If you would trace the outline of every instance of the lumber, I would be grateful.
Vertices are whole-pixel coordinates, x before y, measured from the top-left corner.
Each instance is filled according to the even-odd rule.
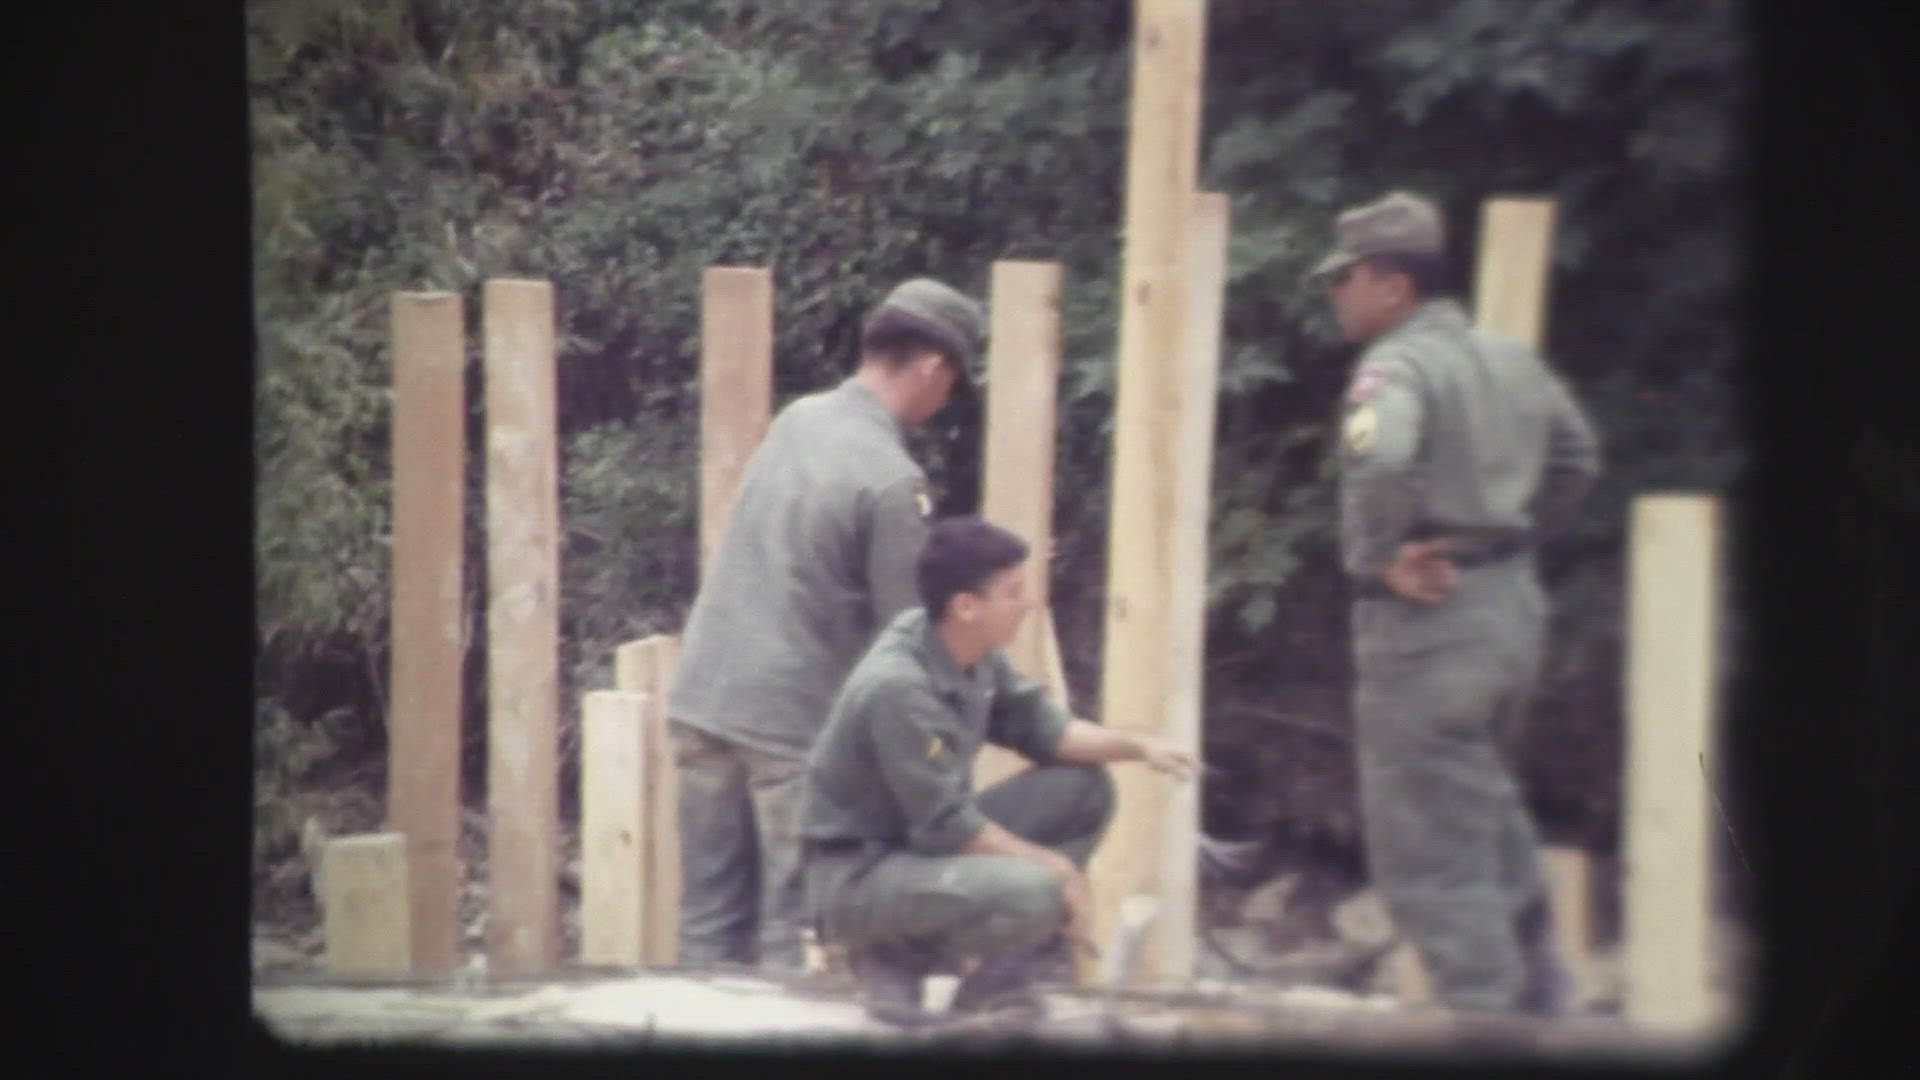
[[[1105,724],[1155,738],[1168,735],[1173,656],[1168,631],[1174,600],[1178,468],[1184,402],[1180,356],[1188,341],[1187,279],[1196,178],[1206,11],[1204,2],[1136,2],[1126,178],[1108,566],[1101,690]],[[1169,857],[1164,849],[1175,810],[1169,781],[1142,768],[1114,769],[1117,800],[1114,821],[1088,867],[1094,896],[1096,941],[1115,942],[1123,903],[1134,895],[1161,895]],[[1170,967],[1164,905],[1140,957],[1141,978],[1186,978],[1192,973]],[[1084,984],[1098,978],[1092,964],[1082,964],[1077,974]]]
[[[406,838],[394,832],[334,838],[323,847],[322,889],[326,968],[334,976],[409,976],[412,963]]]
[[[1045,683],[1063,708],[1069,707],[1063,682],[1055,682],[1057,666],[1048,665],[1049,651],[1058,655],[1049,610],[1054,462],[1057,436],[1056,398],[1059,363],[1059,300],[1061,273],[1058,263],[1000,260],[992,267],[982,517],[1026,540],[1031,552],[1025,566],[1027,591],[1036,606],[1005,651],[1016,671]],[[979,791],[1025,767],[1024,759],[1013,752],[988,743],[976,759],[974,785]]]
[[[1550,273],[1551,243],[1557,206],[1552,198],[1505,196],[1487,199],[1483,206],[1481,239],[1475,279],[1475,318],[1478,325],[1516,338],[1537,349],[1542,347]]]
[[[391,651],[387,798],[388,828],[406,838],[413,971],[425,975],[451,973],[459,963],[458,901],[460,874],[457,850],[464,630],[463,593],[465,421],[463,303],[458,293],[403,292],[393,295],[390,311],[393,369],[393,503]]]
[[[619,689],[641,694],[647,699],[642,726],[641,753],[644,792],[642,846],[642,953],[645,964],[666,965],[676,962],[679,919],[681,856],[678,822],[678,787],[666,700],[678,657],[678,638],[668,635],[658,634],[621,646],[616,655],[616,684]]]
[[[702,574],[710,566],[743,475],[770,422],[772,384],[773,290],[770,270],[754,267],[709,267],[703,276],[701,318],[701,369],[699,563]]]
[[[1624,1011],[1630,1021],[1647,1027],[1698,1031],[1715,1019],[1710,992],[1710,859],[1706,781],[1713,703],[1714,635],[1719,509],[1713,496],[1662,493],[1637,496],[1631,510],[1626,698],[1628,713],[1625,844]]]
[[[580,768],[581,844],[581,962],[591,964],[638,965],[643,961],[644,887],[644,833],[647,787],[643,764],[643,734],[651,704],[648,695],[618,691],[594,691],[584,695]]]
[[[544,281],[494,279],[486,282],[483,303],[487,467],[488,663],[488,775],[490,903],[487,946],[490,971],[504,973],[551,971],[558,963],[558,627],[557,464],[555,418],[555,330],[552,286]]]

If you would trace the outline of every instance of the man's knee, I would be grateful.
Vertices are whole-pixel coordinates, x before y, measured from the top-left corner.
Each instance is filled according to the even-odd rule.
[[[1102,765],[1078,763],[1062,763],[1053,767],[1061,770],[1063,782],[1072,792],[1071,798],[1065,801],[1079,808],[1089,827],[1095,830],[1104,830],[1113,818],[1117,803],[1116,785],[1109,769]]]
[[[1059,884],[1052,874],[1036,864],[1010,859],[994,875],[991,881],[972,897],[980,909],[980,917],[970,945],[990,951],[1024,948],[1042,941],[1064,926],[1067,913]]]

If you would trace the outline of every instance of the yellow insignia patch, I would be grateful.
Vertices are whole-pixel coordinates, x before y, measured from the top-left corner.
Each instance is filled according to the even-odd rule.
[[[916,501],[919,511],[923,517],[930,516],[932,509],[932,503],[929,495],[925,490],[921,490],[916,493]]]
[[[944,744],[938,734],[931,737],[927,752],[927,756],[929,760],[936,758],[944,748]]]
[[[1357,454],[1367,453],[1374,439],[1377,427],[1377,416],[1372,405],[1361,405],[1350,413],[1343,427],[1343,438],[1350,450]]]

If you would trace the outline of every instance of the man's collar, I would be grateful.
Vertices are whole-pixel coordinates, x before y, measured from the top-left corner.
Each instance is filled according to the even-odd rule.
[[[857,408],[886,423],[904,443],[907,435],[906,427],[888,406],[879,393],[855,376],[848,376],[838,389]]]
[[[924,608],[918,610],[921,624],[920,633],[920,645],[927,659],[927,670],[937,690],[963,691],[970,683],[969,677],[962,672],[939,632],[937,624],[927,616]]]
[[[1437,298],[1422,301],[1400,322],[1380,336],[1379,341],[1428,330],[1458,330],[1468,328],[1469,322],[1464,309],[1459,302],[1450,298]]]

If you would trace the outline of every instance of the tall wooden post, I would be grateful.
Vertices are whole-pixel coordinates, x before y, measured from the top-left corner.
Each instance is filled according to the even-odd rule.
[[[1631,1022],[1652,1027],[1698,1032],[1715,1019],[1709,991],[1709,872],[1711,863],[1704,770],[1709,756],[1713,706],[1714,588],[1717,572],[1718,503],[1711,497],[1662,493],[1635,499],[1631,518],[1626,702],[1628,707],[1625,935],[1625,1012]]]
[[[771,400],[773,291],[770,272],[763,268],[709,267],[703,276],[701,334],[701,482],[699,532],[700,569],[703,575],[716,550],[741,477],[769,424]]]
[[[483,315],[487,414],[487,537],[489,580],[489,691],[488,796],[491,822],[489,848],[491,900],[487,944],[492,971],[508,975],[551,970],[558,962],[558,829],[557,778],[558,632],[557,473],[555,430],[555,330],[552,288],[547,282],[497,279],[485,283]]]
[[[1179,358],[1180,390],[1175,459],[1172,463],[1175,486],[1167,647],[1170,653],[1167,683],[1166,737],[1198,759],[1201,755],[1204,641],[1208,561],[1208,533],[1221,329],[1226,279],[1230,205],[1225,194],[1203,193],[1195,196],[1189,223],[1188,287],[1185,311],[1185,340]],[[1199,783],[1172,784],[1162,852],[1162,898],[1158,927],[1162,975],[1189,979],[1193,973],[1198,884]]]
[[[1541,347],[1550,272],[1551,241],[1556,207],[1551,198],[1527,197],[1500,197],[1487,200],[1483,208],[1482,227],[1475,279],[1476,322],[1482,327],[1512,336],[1536,348]]]
[[[1205,0],[1136,0],[1115,418],[1108,593],[1102,673],[1103,720],[1114,727],[1157,737],[1169,734],[1169,705],[1176,681],[1168,632],[1175,605],[1178,493],[1182,409],[1186,404],[1179,357],[1188,344],[1188,254],[1192,241],[1188,226],[1194,202],[1205,21]],[[1141,768],[1115,769],[1119,800],[1111,830],[1090,864],[1097,936],[1109,942],[1128,896],[1161,896],[1162,914],[1144,944],[1140,975],[1181,978],[1159,928],[1168,925],[1164,879],[1169,857],[1165,849],[1176,804],[1168,780]]]
[[[391,303],[393,355],[393,494],[391,688],[387,809],[390,829],[406,838],[413,971],[426,975],[446,974],[457,966],[459,870],[457,852],[463,642],[462,580],[465,419],[462,298],[452,293],[398,293]]]
[[[587,964],[637,965],[643,960],[645,823],[648,788],[645,775],[644,730],[651,702],[646,695],[617,691],[594,691],[585,695],[582,722],[580,785],[582,866],[580,960]]]
[[[1059,367],[1059,300],[1061,276],[1059,263],[1001,260],[993,264],[990,297],[991,319],[982,512],[986,519],[1021,536],[1032,548],[1026,567],[1028,593],[1036,605],[1005,652],[1017,671],[1044,683],[1051,683],[1047,636],[1052,633],[1048,612],[1056,424],[1056,391]],[[1018,755],[989,743],[977,757],[974,778],[978,791],[1024,767]],[[1050,686],[1062,706],[1066,706],[1065,686]]]
[[[681,852],[678,827],[678,790],[666,703],[678,655],[678,639],[667,635],[656,635],[621,646],[616,652],[615,677],[618,689],[642,695],[646,700],[641,728],[642,820],[641,856],[642,908],[642,956],[645,963],[662,965],[676,962],[681,884]]]

